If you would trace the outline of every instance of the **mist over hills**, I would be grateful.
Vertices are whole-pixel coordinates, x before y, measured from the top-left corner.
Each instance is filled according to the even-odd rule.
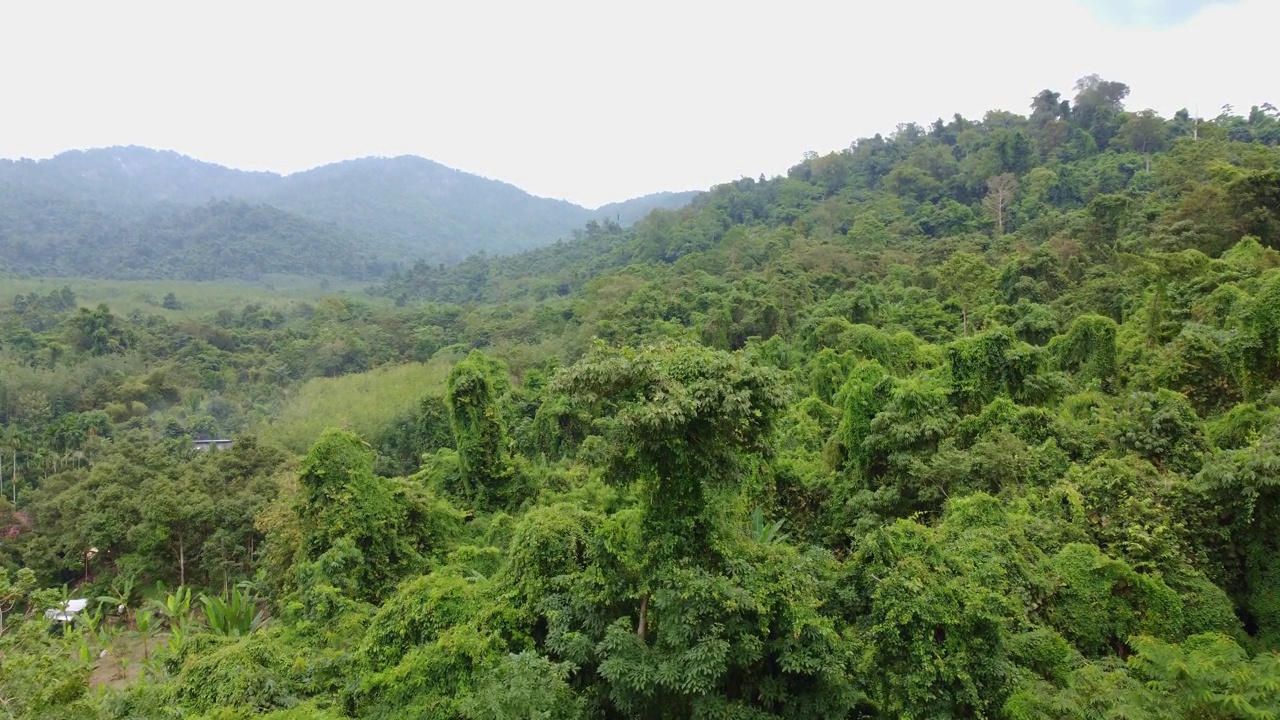
[[[477,252],[507,254],[551,244],[595,218],[631,224],[652,210],[685,205],[696,193],[659,193],[590,210],[563,200],[536,197],[508,183],[476,176],[417,156],[348,160],[289,175],[232,169],[172,152],[132,146],[66,152],[45,160],[0,160],[0,270],[10,274],[173,279],[252,278],[261,273],[321,274],[370,279],[420,260],[451,265]]]

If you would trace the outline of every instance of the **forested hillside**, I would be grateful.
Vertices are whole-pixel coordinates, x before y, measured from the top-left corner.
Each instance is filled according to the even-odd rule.
[[[695,191],[685,192],[662,192],[604,205],[596,209],[593,213],[597,222],[610,221],[623,226],[631,226],[642,219],[655,209],[671,210],[689,205],[699,193]]]
[[[1089,76],[1068,97],[1044,90],[1024,116],[1000,112],[910,126],[801,161],[783,177],[732,181],[626,228],[606,218],[549,247],[502,259],[480,254],[452,267],[420,262],[371,288],[374,297],[330,296],[290,307],[114,313],[110,307],[80,308],[73,289],[19,296],[0,316],[0,456],[9,460],[0,512],[0,699],[19,718],[735,718],[1269,718],[1280,706],[1280,117],[1270,105],[1206,120],[1125,109],[1125,85]],[[93,599],[75,629],[51,633],[40,613],[68,596]],[[231,450],[195,452],[189,438],[235,435]]]
[[[383,277],[392,269],[421,259],[434,265],[453,264],[478,251],[494,254],[512,253],[553,243],[597,216],[633,223],[652,209],[677,207],[689,201],[693,193],[661,193],[590,210],[564,201],[535,197],[513,186],[462,172],[418,157],[369,158],[338,163],[282,177],[273,173],[238,171],[171,153],[134,146],[67,152],[44,161],[0,161],[0,272],[29,276],[202,280],[231,278],[250,279],[262,274],[330,275],[358,279]],[[211,232],[226,239],[210,249]]]
[[[0,267],[5,275],[188,280],[255,279],[268,274],[309,274],[362,279],[377,278],[395,266],[391,261],[379,260],[351,236],[331,226],[289,214],[269,205],[254,205],[239,201],[214,201],[204,205],[145,214],[131,220],[101,211],[84,201],[11,189],[0,189]]]

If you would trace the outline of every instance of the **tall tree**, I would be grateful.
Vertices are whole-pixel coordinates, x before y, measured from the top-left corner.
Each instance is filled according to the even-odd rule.
[[[1095,74],[1080,79],[1075,86],[1076,94],[1073,105],[1072,117],[1078,126],[1092,135],[1099,151],[1105,150],[1119,128],[1119,122],[1123,109],[1123,101],[1131,90],[1123,83],[1105,80]]]
[[[956,252],[938,269],[938,288],[940,293],[955,300],[962,310],[962,334],[969,335],[969,313],[984,296],[994,294],[994,270],[979,256],[965,252]]]
[[[983,206],[991,215],[995,219],[997,227],[997,236],[1004,234],[1006,221],[1011,207],[1016,198],[1018,182],[1015,176],[1009,172],[990,178],[987,183],[988,191],[983,200]]]
[[[465,360],[455,365],[448,377],[446,398],[455,439],[462,477],[463,491],[467,501],[479,507],[487,507],[510,499],[513,472],[510,466],[507,429],[498,401],[506,382],[502,368],[482,352],[474,349]]]
[[[709,494],[713,488],[734,478],[738,451],[763,451],[776,414],[785,406],[775,373],[750,363],[745,357],[695,346],[668,344],[638,351],[598,346],[583,360],[560,375],[552,387],[572,393],[599,411],[608,465],[607,478],[622,484],[639,483],[644,510],[642,533],[650,568],[670,559],[708,557],[716,530]]]
[[[1144,156],[1146,172],[1150,172],[1151,154],[1163,150],[1167,143],[1168,129],[1166,122],[1153,110],[1147,109],[1132,114],[1120,129],[1117,139],[1123,146]]]

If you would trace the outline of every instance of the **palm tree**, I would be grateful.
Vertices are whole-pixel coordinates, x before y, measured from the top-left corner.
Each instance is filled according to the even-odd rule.
[[[4,487],[4,459],[12,455],[13,459],[11,482],[16,483],[16,454],[23,444],[23,440],[21,430],[15,422],[5,426],[0,435],[0,495],[3,495]]]

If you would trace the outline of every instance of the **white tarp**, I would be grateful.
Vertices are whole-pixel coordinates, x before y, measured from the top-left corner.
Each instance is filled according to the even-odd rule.
[[[80,613],[87,607],[88,599],[71,599],[60,608],[49,609],[45,611],[45,618],[58,622],[69,622],[73,620],[76,614]]]

